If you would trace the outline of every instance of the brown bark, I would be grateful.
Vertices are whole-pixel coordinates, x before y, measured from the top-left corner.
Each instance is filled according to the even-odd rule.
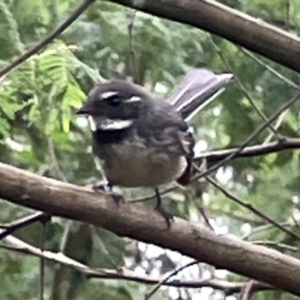
[[[203,262],[241,274],[254,279],[268,283],[300,296],[300,261],[296,259],[267,248],[224,236],[219,236],[195,224],[177,218],[169,231],[164,221],[154,210],[148,209],[141,205],[127,203],[117,206],[109,196],[102,192],[96,193],[91,190],[40,176],[0,163],[0,176],[1,180],[0,191],[0,197],[14,203],[46,212],[55,215],[85,222],[105,228],[121,236],[126,236],[138,240],[174,250]]]

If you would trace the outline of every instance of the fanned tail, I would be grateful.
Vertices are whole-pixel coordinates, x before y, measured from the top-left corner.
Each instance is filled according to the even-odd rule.
[[[200,110],[214,99],[218,94],[222,92],[227,84],[233,80],[233,74],[227,73],[222,74],[218,75],[211,71],[207,69],[202,68],[200,69],[194,69],[188,72],[184,77],[178,86],[173,92],[171,96],[167,99],[182,115],[185,120],[189,120]]]

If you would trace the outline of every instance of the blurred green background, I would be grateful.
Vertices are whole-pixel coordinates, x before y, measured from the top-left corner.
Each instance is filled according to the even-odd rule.
[[[36,173],[81,185],[100,175],[96,168],[91,154],[90,135],[85,120],[76,118],[74,112],[82,103],[95,82],[113,78],[133,79],[150,91],[162,97],[168,94],[190,68],[207,67],[218,73],[233,72],[239,82],[229,86],[225,92],[196,116],[191,122],[199,144],[197,149],[208,150],[239,146],[263,121],[247,97],[247,94],[262,113],[269,117],[296,93],[289,81],[299,85],[299,75],[266,59],[252,55],[235,45],[201,30],[130,10],[121,6],[97,0],[65,33],[39,53],[0,80],[1,103],[0,108],[0,153],[1,161]],[[260,157],[233,160],[217,171],[213,176],[223,187],[296,233],[300,234],[298,222],[300,218],[299,207],[300,175],[299,168],[300,150],[293,150]],[[46,250],[61,251],[79,261],[95,267],[115,268],[115,265],[124,266],[140,274],[161,275],[191,260],[173,252],[119,237],[102,229],[93,230],[90,226],[54,217],[46,232]],[[299,242],[226,197],[217,189],[204,181],[194,183],[188,190],[176,190],[165,196],[167,205],[176,216],[205,224],[200,211],[204,209],[216,233],[233,235],[243,239],[285,245],[276,249],[298,257]],[[0,68],[4,67],[59,25],[81,3],[71,0],[0,0]],[[103,299],[107,300],[124,299],[133,300],[142,299],[150,287],[143,284],[118,280],[87,279],[80,273],[46,262],[46,299],[63,300]],[[38,258],[0,249],[0,300],[17,299],[38,299],[39,262]],[[227,0],[222,2],[296,34],[300,32],[300,2],[296,0]],[[192,289],[162,288],[151,299],[224,299],[224,293],[209,288]],[[188,280],[215,277],[230,280],[245,280],[236,275],[214,269],[210,266],[199,264],[179,274],[176,278]],[[277,123],[279,134],[290,137],[299,137],[300,100],[289,110],[285,112]],[[4,223],[28,215],[30,210],[1,201],[0,206],[0,221]],[[42,238],[42,229],[39,223],[17,232],[17,237],[39,248]],[[276,291],[256,293],[252,299],[297,299],[290,295]],[[152,190],[123,190],[128,199],[149,196]],[[252,142],[259,143],[275,138],[266,130]],[[149,209],[153,209],[153,203],[148,203]]]

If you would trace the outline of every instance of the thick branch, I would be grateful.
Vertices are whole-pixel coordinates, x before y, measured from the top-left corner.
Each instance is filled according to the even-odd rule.
[[[275,61],[296,71],[300,72],[300,62],[299,58],[300,52],[300,38],[241,12],[228,7],[215,1],[207,0],[146,0],[141,1],[125,0],[110,0],[110,1],[134,8],[154,15],[194,26],[220,36]]]
[[[0,191],[0,197],[24,206],[44,211],[50,214],[69,218],[85,222],[108,229],[119,235],[128,237],[174,250],[203,262],[211,264],[219,268],[223,268],[270,284],[300,296],[300,262],[296,259],[267,248],[240,241],[223,236],[218,236],[209,231],[198,226],[177,218],[171,229],[167,229],[164,220],[153,210],[147,209],[141,205],[127,203],[117,206],[107,194],[101,192],[96,193],[91,190],[39,176],[4,164],[0,164],[0,176],[1,180]]]

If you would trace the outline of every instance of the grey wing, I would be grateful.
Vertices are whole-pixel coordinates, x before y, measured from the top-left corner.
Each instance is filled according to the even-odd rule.
[[[167,132],[169,136],[169,140],[166,144],[166,145],[168,152],[176,154],[180,154],[187,157],[192,158],[194,157],[194,152],[193,150],[195,142],[193,136],[189,130],[184,130],[186,131],[180,130],[181,131],[175,130]]]
[[[157,150],[158,149],[163,152],[167,152],[182,155],[187,154],[185,142],[186,136],[190,135],[189,131],[188,133],[189,128],[187,124],[173,107],[169,103],[165,102],[161,102],[159,105],[155,105],[155,110],[150,113],[149,112],[140,119],[137,127],[139,136],[140,136],[145,140],[147,144],[150,148],[153,144]]]
[[[204,69],[194,69],[188,72],[182,80],[178,86],[167,100],[171,104],[173,105],[178,112],[180,112],[184,119],[187,120],[191,118],[201,109],[206,105],[212,101],[224,88],[228,83],[232,81],[234,75],[227,73],[218,75],[210,70],[202,68]]]

